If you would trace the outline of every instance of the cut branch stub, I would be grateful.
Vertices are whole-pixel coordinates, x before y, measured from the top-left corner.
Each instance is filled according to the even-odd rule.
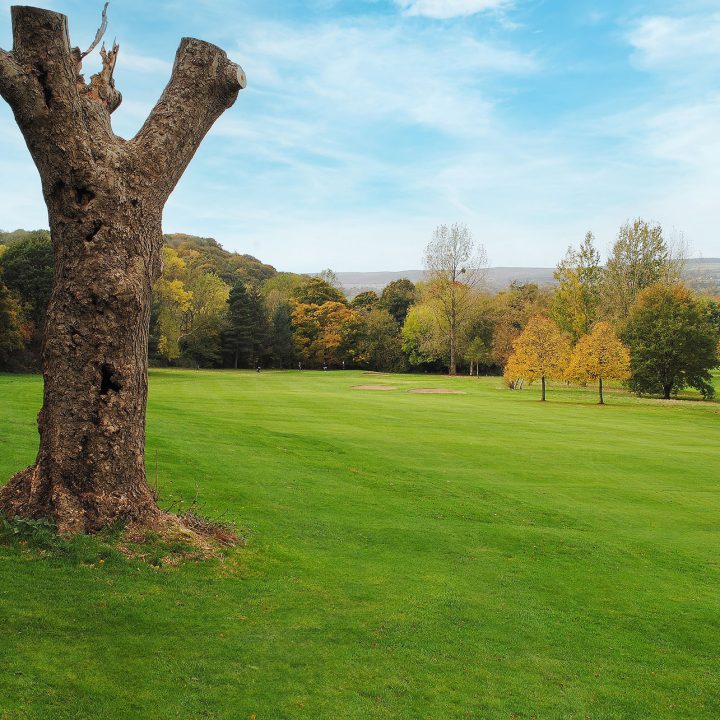
[[[237,76],[237,81],[239,85],[240,89],[245,89],[247,85],[247,80],[246,75],[243,69],[240,65],[235,65]]]
[[[63,14],[26,6],[13,6],[11,10],[13,31],[13,49],[12,54],[16,61],[34,76],[45,98],[45,104],[49,106],[52,102],[71,103],[76,79],[76,64],[72,61],[68,30],[67,18]]]
[[[213,44],[192,38],[183,38],[177,52],[171,78],[161,97],[132,143],[141,157],[146,158],[149,167],[155,169],[158,183],[169,196],[199,146],[200,142],[220,115],[235,102],[239,92],[246,82],[244,71],[229,60],[225,52]]]
[[[0,49],[0,94],[12,108],[19,124],[27,118],[35,117],[43,112],[45,101],[41,88],[32,72],[27,68],[20,65],[12,54]]]

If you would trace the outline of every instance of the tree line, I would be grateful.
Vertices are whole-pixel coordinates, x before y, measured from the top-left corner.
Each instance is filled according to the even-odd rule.
[[[152,364],[210,368],[365,368],[380,371],[416,371],[503,375],[509,387],[518,389],[526,382],[540,381],[544,392],[547,379],[598,383],[602,402],[602,382],[623,379],[634,392],[670,396],[689,385],[708,397],[713,395],[710,370],[718,365],[720,310],[717,297],[696,293],[682,284],[682,258],[666,243],[661,226],[638,219],[621,226],[607,262],[602,263],[591,232],[557,264],[554,288],[516,282],[497,294],[486,291],[483,281],[485,252],[464,225],[439,226],[424,251],[425,279],[417,284],[403,278],[390,283],[380,294],[368,290],[348,299],[331,270],[312,276],[281,272],[249,255],[228,252],[212,239],[183,235],[166,235],[163,253],[164,270],[153,291],[149,347]],[[44,316],[52,282],[52,245],[47,231],[0,233],[0,367],[21,370],[38,366]]]

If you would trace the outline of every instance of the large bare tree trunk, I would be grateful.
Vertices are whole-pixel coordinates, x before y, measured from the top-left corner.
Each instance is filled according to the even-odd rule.
[[[92,532],[118,520],[149,525],[161,515],[146,481],[144,459],[147,388],[147,346],[152,284],[161,273],[162,211],[165,203],[211,125],[235,100],[245,80],[242,70],[211,44],[187,38],[181,42],[169,84],[139,134],[130,142],[114,135],[109,117],[122,101],[112,78],[118,47],[103,53],[103,70],[86,83],[80,72],[82,56],[78,48],[71,48],[65,15],[29,7],[12,7],[13,53],[0,50],[0,93],[11,106],[41,177],[55,254],[54,286],[49,306],[43,352],[44,402],[38,420],[41,444],[35,465],[15,475],[0,491],[0,511],[10,516],[54,518],[61,532]]]

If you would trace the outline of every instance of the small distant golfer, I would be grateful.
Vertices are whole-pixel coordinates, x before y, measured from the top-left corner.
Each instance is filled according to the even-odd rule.
[[[342,364],[342,369],[345,370],[345,362],[343,359]]]
[[[298,370],[301,371],[302,369],[302,362],[298,362]]]
[[[327,364],[324,364],[323,366],[323,370],[326,371],[328,370],[328,368]]]
[[[259,373],[261,372],[261,366],[258,364],[256,368],[256,372]]]

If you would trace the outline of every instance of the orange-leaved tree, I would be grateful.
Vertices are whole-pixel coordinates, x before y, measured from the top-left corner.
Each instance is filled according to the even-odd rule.
[[[628,349],[620,340],[611,324],[605,321],[596,323],[591,332],[581,337],[573,351],[568,368],[565,373],[566,379],[581,382],[597,381],[599,390],[599,404],[604,404],[603,387],[603,380],[624,380],[629,377],[630,357]]]
[[[508,361],[505,370],[505,378],[513,380],[524,379],[530,381],[541,380],[542,393],[540,401],[546,401],[546,379],[561,379],[569,359],[570,345],[568,338],[553,321],[543,316],[538,315],[531,318],[522,333],[513,343],[513,352]]]
[[[292,322],[295,345],[299,355],[304,362],[317,366],[328,365],[336,365],[344,359],[348,337],[360,320],[360,314],[339,302],[329,301],[320,305],[304,303],[297,303],[292,312]]]

